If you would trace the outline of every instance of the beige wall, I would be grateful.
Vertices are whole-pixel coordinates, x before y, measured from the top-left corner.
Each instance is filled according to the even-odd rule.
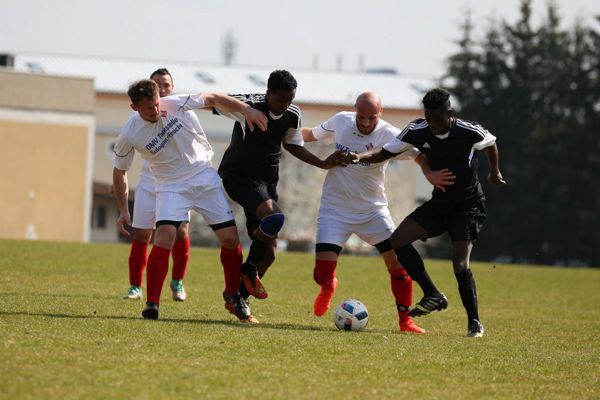
[[[0,168],[4,173],[2,193],[0,197],[0,238],[78,241],[89,241],[90,225],[94,131],[94,118],[92,113],[94,106],[93,80],[19,73],[0,70],[0,142],[4,144],[0,149]]]
[[[95,102],[93,80],[89,79],[75,78],[42,74],[33,74],[16,72],[6,69],[0,69],[0,105],[4,107],[22,109],[87,113],[93,113],[95,106]]]
[[[3,150],[0,159],[0,170],[5,171],[6,183],[0,201],[0,237],[7,238],[28,238],[33,239],[79,241],[84,240],[86,235],[84,222],[86,214],[83,206],[86,202],[86,196],[89,189],[86,185],[87,163],[88,127],[38,123],[0,121],[0,136],[2,143],[9,144],[12,151]]]

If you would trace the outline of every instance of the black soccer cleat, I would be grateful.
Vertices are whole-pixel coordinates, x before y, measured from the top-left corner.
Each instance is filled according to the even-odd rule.
[[[241,322],[254,323],[259,323],[254,316],[252,316],[250,308],[242,296],[238,293],[232,295],[224,291],[223,294],[223,298],[225,301],[225,307],[228,311],[236,316]]]
[[[473,319],[469,321],[468,326],[467,337],[482,337],[484,333],[484,328],[480,321],[476,319]]]
[[[151,302],[147,302],[146,304],[146,308],[142,311],[142,315],[144,319],[148,319],[157,320],[159,315],[159,307],[157,303]]]
[[[440,311],[446,309],[448,306],[448,300],[446,296],[442,293],[440,293],[439,296],[426,296],[421,299],[409,313],[409,317],[418,317],[427,315],[433,311]]]

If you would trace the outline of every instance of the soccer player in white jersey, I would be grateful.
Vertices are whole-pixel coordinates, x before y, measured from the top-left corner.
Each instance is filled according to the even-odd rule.
[[[147,251],[150,240],[155,227],[155,212],[156,198],[154,177],[150,171],[148,161],[144,161],[138,184],[135,191],[135,197],[132,226],[133,230],[131,248],[128,262],[130,287],[123,299],[139,299],[143,298],[141,287],[148,256]],[[190,242],[187,223],[183,221],[177,230],[177,234],[172,251],[173,266],[170,287],[172,291],[173,301],[183,301],[187,298],[183,283],[188,262],[190,249]],[[150,79],[154,80],[158,85],[160,97],[170,96],[174,90],[173,78],[167,68],[159,68],[151,74]],[[187,111],[194,122],[199,125],[194,111]]]
[[[333,168],[328,171],[324,182],[317,224],[316,257],[313,278],[322,287],[314,302],[314,313],[318,316],[324,315],[330,306],[332,298],[338,284],[335,272],[339,254],[351,234],[355,234],[379,251],[390,275],[391,287],[394,296],[399,317],[400,332],[425,333],[425,330],[417,326],[408,315],[412,300],[412,280],[400,264],[389,242],[389,238],[395,226],[387,206],[387,200],[384,189],[385,170],[387,162],[383,163],[361,163],[343,168]],[[348,152],[361,152],[382,146],[399,134],[399,130],[381,119],[382,107],[380,98],[374,92],[364,92],[357,98],[355,106],[356,112],[340,112],[319,126],[302,129],[303,138],[306,142],[334,138],[336,150]],[[414,158],[420,153],[408,143],[398,155],[397,159],[407,159]]]
[[[429,238],[447,232],[452,242],[452,262],[460,296],[467,315],[467,337],[481,337],[485,333],[479,317],[475,280],[469,267],[470,255],[486,216],[485,199],[478,177],[477,150],[485,150],[490,170],[488,181],[493,184],[501,185],[506,184],[499,169],[499,158],[495,136],[477,123],[454,117],[448,94],[444,89],[435,88],[427,92],[423,98],[424,118],[415,119],[403,129],[402,133],[381,149],[351,156],[354,162],[380,162],[395,156],[402,151],[407,144],[416,147],[427,161],[420,164],[434,188],[431,199],[420,206],[404,219],[391,236],[390,241],[401,263],[423,290],[424,296],[410,312],[410,316],[424,316],[435,310],[440,311],[448,307],[448,299],[435,286],[424,267],[423,261],[412,245],[415,240]]]
[[[226,308],[243,322],[257,322],[248,309],[238,291],[241,272],[242,252],[234,219],[223,190],[219,176],[211,164],[213,152],[200,125],[196,125],[186,110],[217,107],[224,110],[243,113],[250,130],[257,127],[264,131],[266,127],[266,118],[264,114],[233,98],[222,94],[210,93],[177,95],[160,98],[157,83],[147,78],[133,83],[129,88],[128,94],[131,100],[131,108],[135,111],[125,125],[114,147],[114,160],[113,181],[120,215],[117,222],[120,231],[126,233],[125,225],[131,225],[131,220],[127,204],[128,190],[126,171],[130,168],[136,150],[149,162],[156,186],[156,227],[154,245],[148,258],[147,275],[147,304],[141,315],[147,319],[158,319],[162,286],[168,270],[169,255],[175,240],[177,229],[182,221],[188,221],[190,208],[198,211],[212,228],[221,245],[221,261],[224,267],[225,283],[224,299]]]

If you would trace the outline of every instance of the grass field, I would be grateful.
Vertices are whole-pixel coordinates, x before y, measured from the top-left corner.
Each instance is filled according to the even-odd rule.
[[[253,311],[262,324],[255,326],[242,325],[224,310],[221,298],[223,280],[217,250],[193,248],[185,284],[189,299],[182,303],[172,303],[167,285],[164,290],[160,321],[145,321],[139,316],[144,303],[120,300],[128,287],[126,263],[129,249],[128,245],[44,243],[40,242],[0,241],[0,399],[95,398],[141,399],[177,398],[278,399],[402,399],[561,398],[565,399],[600,398],[600,270],[508,266],[484,263],[472,265],[478,284],[481,315],[487,334],[481,339],[466,338],[466,321],[449,262],[428,261],[430,274],[451,300],[449,310],[417,320],[429,333],[421,336],[400,334],[388,277],[379,258],[342,256],[338,269],[340,285],[333,302],[355,296],[368,306],[371,315],[366,331],[356,333],[336,331],[330,312],[320,319],[312,315],[312,302],[318,287],[312,282],[312,254],[281,253],[265,282],[271,296],[265,301],[252,301]],[[422,292],[415,287],[416,301]]]

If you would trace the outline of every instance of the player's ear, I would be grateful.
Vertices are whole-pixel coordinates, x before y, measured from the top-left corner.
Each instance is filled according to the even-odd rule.
[[[130,108],[135,111],[138,111],[138,107],[134,104],[132,104],[134,103],[130,104]]]
[[[453,108],[450,108],[448,111],[448,116],[449,118],[453,116],[454,115],[454,111]]]

